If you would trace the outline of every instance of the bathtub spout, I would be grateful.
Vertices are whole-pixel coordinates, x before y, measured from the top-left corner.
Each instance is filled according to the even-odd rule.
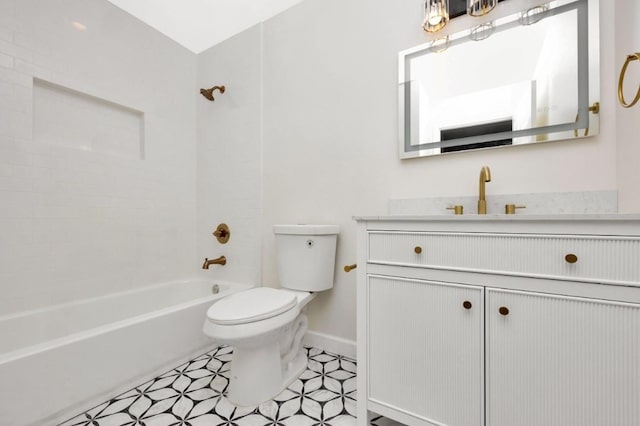
[[[206,258],[203,264],[202,269],[209,269],[210,266],[215,264],[220,265],[225,265],[226,263],[226,257],[224,256],[220,256],[219,258],[208,260],[210,259]]]

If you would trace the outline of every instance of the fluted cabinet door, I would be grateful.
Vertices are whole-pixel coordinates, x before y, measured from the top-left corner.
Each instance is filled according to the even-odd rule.
[[[524,292],[486,289],[487,307],[487,426],[640,426],[640,305]]]
[[[482,287],[458,285],[436,282],[369,275],[368,279],[367,298],[368,400],[405,414],[404,421],[417,425],[434,424],[440,426],[481,426],[483,421],[483,379],[484,299]]]

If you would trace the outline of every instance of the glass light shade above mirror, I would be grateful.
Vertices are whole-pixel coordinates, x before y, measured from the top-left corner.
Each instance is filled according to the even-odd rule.
[[[410,158],[462,151],[581,138],[598,134],[599,68],[599,45],[598,0],[558,0],[536,5],[530,1],[509,0],[500,3],[487,19],[469,18],[470,27],[458,32],[443,31],[427,43],[399,52],[399,98],[400,158]]]
[[[481,16],[485,15],[495,8],[497,4],[498,0],[467,0],[467,13],[472,16]]]
[[[446,25],[449,20],[449,11],[448,0],[425,0],[425,15],[423,25],[423,29],[428,32],[436,32],[442,29]]]

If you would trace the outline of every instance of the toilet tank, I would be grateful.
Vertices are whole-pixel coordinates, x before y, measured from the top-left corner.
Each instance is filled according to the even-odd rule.
[[[294,290],[315,292],[333,288],[337,238],[340,228],[336,225],[274,225],[277,264],[281,287]]]

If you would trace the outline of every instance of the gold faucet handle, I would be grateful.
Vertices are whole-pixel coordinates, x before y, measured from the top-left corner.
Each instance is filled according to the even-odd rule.
[[[445,208],[448,210],[453,210],[455,215],[463,215],[463,205],[455,205],[453,206]]]
[[[211,234],[216,237],[217,241],[222,244],[223,244],[227,243],[230,237],[230,230],[227,224],[223,223],[222,223],[217,226],[216,230]]]
[[[526,208],[526,206],[522,205],[509,204],[505,204],[505,214],[509,215],[513,215],[516,213],[516,209],[519,209]]]

